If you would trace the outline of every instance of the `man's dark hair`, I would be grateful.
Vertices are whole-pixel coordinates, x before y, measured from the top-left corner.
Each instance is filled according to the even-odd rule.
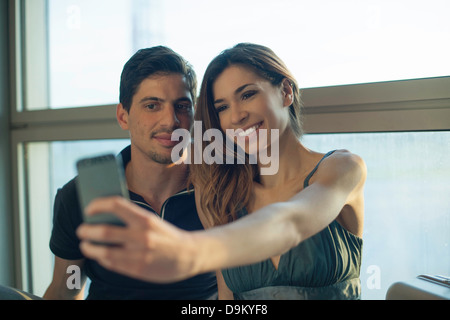
[[[119,100],[125,110],[129,113],[132,104],[132,100],[140,85],[143,80],[153,75],[182,74],[185,78],[193,101],[195,102],[197,92],[197,81],[195,72],[190,64],[180,55],[169,48],[162,46],[141,49],[134,54],[127,62],[124,66],[121,76],[120,85],[120,95]]]

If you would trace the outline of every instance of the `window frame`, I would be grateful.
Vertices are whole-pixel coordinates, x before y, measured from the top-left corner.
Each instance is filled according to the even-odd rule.
[[[109,139],[128,138],[128,133],[121,130],[117,123],[115,113],[115,105],[107,105],[75,108],[23,111],[24,94],[26,88],[23,69],[24,53],[24,32],[21,26],[23,0],[8,0],[9,10],[9,49],[11,66],[10,79],[10,134],[12,185],[12,198],[11,202],[14,240],[14,261],[15,279],[14,286],[27,290],[32,290],[29,227],[30,219],[27,208],[27,193],[24,144],[30,142]],[[444,77],[334,86],[302,89],[302,98],[304,106],[304,133],[346,133],[412,131],[433,131],[450,130],[450,76]]]
[[[342,133],[411,131],[450,130],[450,76],[431,78],[393,81],[304,89],[303,92],[305,132],[312,133],[330,133],[334,132]]]

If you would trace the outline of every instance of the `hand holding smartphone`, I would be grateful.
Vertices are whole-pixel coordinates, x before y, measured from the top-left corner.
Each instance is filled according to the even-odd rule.
[[[98,224],[109,224],[121,226],[125,226],[124,222],[112,213],[107,212],[88,216],[84,214],[84,210],[90,202],[96,198],[103,197],[114,196],[118,195],[128,199],[129,197],[121,158],[111,154],[106,154],[98,156],[80,159],[76,164],[78,172],[77,183],[77,189],[80,205],[83,211],[83,215],[85,223]]]

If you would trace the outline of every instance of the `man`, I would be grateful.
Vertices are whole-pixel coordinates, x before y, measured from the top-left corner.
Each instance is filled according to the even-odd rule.
[[[171,152],[177,142],[171,141],[171,133],[178,128],[190,130],[193,123],[193,110],[197,84],[194,70],[180,55],[165,47],[160,46],[138,51],[125,65],[122,73],[120,87],[120,100],[116,112],[118,122],[122,129],[129,131],[131,144],[121,152],[126,178],[131,200],[155,215],[183,229],[196,230],[203,228],[197,214],[193,192],[186,192],[187,165],[172,165]],[[213,297],[217,291],[216,282],[214,273],[202,274],[186,280],[169,284],[157,284],[137,280],[107,270],[94,261],[84,257],[79,248],[79,241],[75,231],[82,222],[82,214],[78,201],[74,178],[58,191],[55,199],[54,214],[54,225],[49,247],[55,255],[55,263],[53,279],[44,296],[48,299],[82,299],[87,276],[91,281],[88,299],[207,299]],[[83,284],[79,290],[67,287],[67,278],[72,275],[67,269],[73,265],[80,267]]]

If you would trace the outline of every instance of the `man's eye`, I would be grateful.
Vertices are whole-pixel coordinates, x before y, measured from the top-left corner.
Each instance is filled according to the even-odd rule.
[[[175,106],[177,110],[186,112],[191,111],[192,107],[192,105],[184,104],[179,104]]]
[[[145,105],[145,108],[152,110],[153,110],[158,106],[155,104],[147,104],[149,105]]]

